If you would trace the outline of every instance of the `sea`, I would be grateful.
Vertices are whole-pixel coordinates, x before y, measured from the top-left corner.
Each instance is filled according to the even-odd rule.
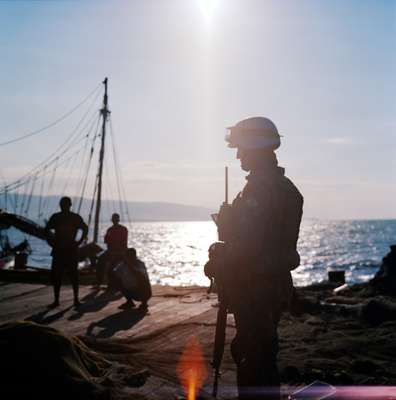
[[[382,259],[388,253],[390,245],[396,243],[396,220],[364,220],[330,221],[306,219],[302,222],[298,247],[302,263],[293,273],[294,286],[302,286],[325,280],[329,270],[345,270],[346,281],[351,284],[366,281],[373,277],[378,269]],[[213,221],[188,221],[184,222],[137,222],[130,225],[129,246],[136,247],[138,255],[146,264],[152,284],[187,286],[192,285],[208,286],[209,282],[202,271],[207,258],[207,251],[210,244],[216,241],[217,231]],[[29,260],[29,265],[49,268],[51,260],[49,246],[39,239],[28,237],[32,250]],[[11,243],[15,244],[24,239],[23,233],[10,229],[9,236]],[[109,224],[102,224],[101,228],[102,238]]]

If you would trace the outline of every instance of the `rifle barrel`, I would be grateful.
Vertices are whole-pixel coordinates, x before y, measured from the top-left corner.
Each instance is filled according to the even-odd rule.
[[[213,386],[212,395],[215,399],[217,397],[218,387],[218,382],[220,373],[218,368],[215,369],[214,381]]]

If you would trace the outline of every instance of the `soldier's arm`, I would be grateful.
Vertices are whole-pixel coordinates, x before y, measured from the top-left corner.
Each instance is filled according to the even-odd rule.
[[[245,265],[249,265],[262,264],[263,260],[271,257],[275,250],[277,233],[278,228],[276,208],[271,193],[260,193],[260,197],[254,193],[250,192],[247,197],[245,197],[240,217],[240,221],[237,226],[237,231],[233,233],[236,235],[236,239],[230,247],[227,255],[239,263]]]

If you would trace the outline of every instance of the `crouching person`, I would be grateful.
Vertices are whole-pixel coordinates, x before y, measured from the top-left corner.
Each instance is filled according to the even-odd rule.
[[[121,309],[128,309],[136,307],[134,301],[138,301],[141,302],[139,309],[147,309],[148,305],[147,303],[152,294],[151,285],[145,264],[141,260],[137,258],[136,251],[134,248],[129,248],[127,251],[123,261],[118,264],[113,270],[111,274],[112,283],[116,289],[118,289],[126,297],[126,302],[119,307]]]

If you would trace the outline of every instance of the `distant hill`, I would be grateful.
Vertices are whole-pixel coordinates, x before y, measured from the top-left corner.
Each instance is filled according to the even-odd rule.
[[[163,202],[126,202],[122,203],[124,210],[128,204],[130,216],[132,221],[182,221],[209,220],[214,210],[198,206],[187,205]],[[39,214],[39,210],[41,210],[41,220],[48,219],[49,215],[58,210],[59,196],[45,196],[41,197],[41,202],[39,196],[32,196],[27,217],[37,221]],[[118,201],[103,200],[101,210],[101,221],[109,221],[113,212],[120,212],[120,206]],[[19,195],[16,201],[18,213],[22,210],[25,211],[27,207],[28,197],[24,195]],[[81,211],[81,215],[86,218],[88,215],[92,200],[84,199]],[[15,195],[8,195],[7,206],[9,212],[14,212],[15,199]],[[0,199],[0,208],[5,209],[5,200],[3,196]],[[72,198],[73,202],[73,208],[75,211],[78,205],[78,200]]]

